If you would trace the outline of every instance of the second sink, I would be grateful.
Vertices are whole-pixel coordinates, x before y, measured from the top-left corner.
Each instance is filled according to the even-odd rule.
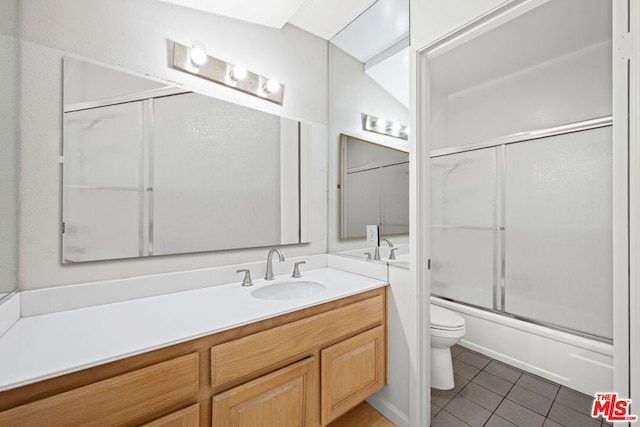
[[[303,298],[313,296],[323,291],[327,288],[320,283],[308,281],[286,281],[272,284],[262,287],[251,292],[251,296],[255,298],[269,300],[287,300]]]

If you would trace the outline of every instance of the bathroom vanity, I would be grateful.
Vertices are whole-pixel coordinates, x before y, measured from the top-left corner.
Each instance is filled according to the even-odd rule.
[[[301,308],[171,345],[74,372],[0,392],[0,425],[15,426],[40,425],[138,425],[161,426],[305,425],[310,426],[326,425],[384,386],[387,376],[387,287],[378,281],[360,278],[371,283],[355,293],[340,285],[349,295],[314,305],[307,302]],[[282,307],[281,303],[249,301],[248,314],[252,311],[251,303]],[[328,275],[353,276],[347,273],[329,270]],[[329,299],[334,291],[328,286]]]

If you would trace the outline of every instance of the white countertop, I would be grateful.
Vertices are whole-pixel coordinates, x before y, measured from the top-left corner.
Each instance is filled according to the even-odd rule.
[[[384,286],[385,282],[329,268],[304,271],[302,279],[294,279],[287,275],[278,276],[275,281],[255,280],[253,287],[244,287],[236,283],[53,313],[22,318],[0,339],[0,391],[6,390],[106,363],[254,322]],[[325,291],[313,296],[294,300],[276,301],[256,299],[249,295],[253,290],[272,283],[297,280],[318,282],[326,286]]]

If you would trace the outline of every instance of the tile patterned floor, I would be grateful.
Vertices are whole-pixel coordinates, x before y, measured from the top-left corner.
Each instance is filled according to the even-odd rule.
[[[431,407],[432,427],[461,427],[474,426],[499,427],[508,426],[531,427],[594,427],[609,426],[606,422],[590,417],[589,413],[594,398],[536,376],[459,346],[453,346],[452,352],[455,382],[455,389],[446,391],[431,389]]]

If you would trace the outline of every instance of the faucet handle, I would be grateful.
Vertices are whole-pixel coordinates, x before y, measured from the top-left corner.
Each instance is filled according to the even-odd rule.
[[[294,265],[294,269],[292,275],[293,278],[298,278],[302,277],[299,270],[299,265],[302,264],[306,264],[305,260],[300,262],[296,262]]]
[[[369,252],[365,252],[364,255],[366,255],[366,261],[370,261],[372,260],[371,255],[371,253]]]
[[[396,260],[396,258],[395,251],[399,248],[394,247],[393,246],[390,250],[389,260]]]
[[[243,279],[242,286],[252,286],[253,284],[251,277],[250,270],[248,269],[241,269],[236,271],[238,272],[236,273],[244,272],[245,274]]]

